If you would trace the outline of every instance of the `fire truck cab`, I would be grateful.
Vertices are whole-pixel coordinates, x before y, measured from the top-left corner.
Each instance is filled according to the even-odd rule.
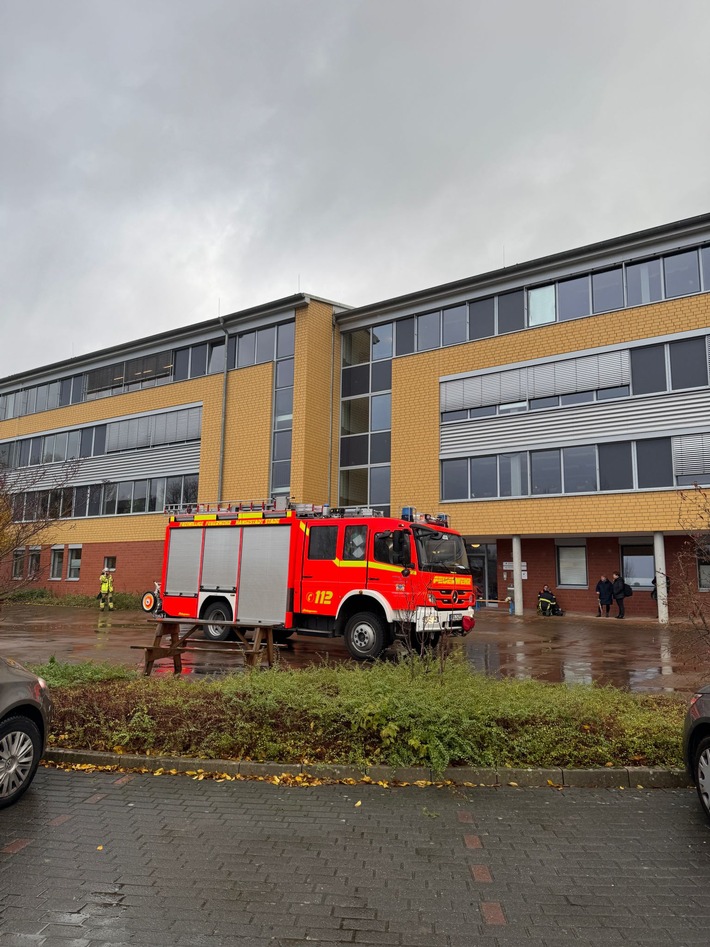
[[[464,635],[474,624],[475,591],[462,537],[448,526],[446,518],[420,515],[406,507],[401,518],[379,516],[369,509],[330,509],[326,506],[269,501],[256,508],[254,504],[202,504],[192,509],[172,511],[167,527],[162,578],[162,612],[171,617],[236,622],[245,627],[272,624],[276,641],[294,635],[343,636],[350,654],[357,659],[375,658],[398,637],[414,644],[437,640],[442,631]],[[233,631],[223,625],[207,624],[203,634],[212,641],[227,638]]]

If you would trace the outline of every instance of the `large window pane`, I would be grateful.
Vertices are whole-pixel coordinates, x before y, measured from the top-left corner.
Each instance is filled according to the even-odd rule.
[[[162,512],[165,505],[165,498],[166,482],[165,478],[156,478],[150,480],[149,484],[148,507],[148,512]]]
[[[105,515],[113,515],[116,511],[116,505],[117,485],[115,484],[108,483],[104,485],[103,493],[102,514]]]
[[[530,454],[532,495],[557,494],[562,493],[561,484],[560,452],[556,450],[535,451]]]
[[[660,259],[654,259],[640,263],[627,265],[626,270],[627,294],[627,304],[631,306],[647,304],[661,300],[662,296]]]
[[[183,476],[183,503],[196,503],[198,496],[198,483],[199,479],[198,474],[193,474]]]
[[[558,585],[586,586],[588,581],[587,576],[587,565],[586,546],[557,546],[557,555]]]
[[[356,331],[345,334],[342,341],[342,358],[344,366],[348,366],[365,363],[370,361],[370,329],[361,329]]]
[[[528,291],[528,326],[532,327],[555,322],[556,318],[556,311],[555,288],[554,284],[548,286],[538,287]]]
[[[122,482],[117,485],[117,494],[116,513],[121,514],[127,514],[131,513],[133,485],[132,481],[130,482]]]
[[[146,511],[147,505],[148,481],[145,480],[141,481],[136,481],[133,486],[133,490],[132,513],[141,513]]]
[[[560,321],[565,321],[590,315],[589,283],[589,276],[585,276],[558,282],[558,316]]]
[[[524,291],[520,290],[504,294],[498,296],[498,333],[501,334],[519,330],[524,328]]]
[[[703,288],[704,292],[710,292],[710,246],[702,248],[700,252],[701,256],[701,262],[703,277]]]
[[[341,471],[340,478],[340,495],[339,504],[345,506],[363,506],[367,504],[368,500],[368,469],[364,467],[362,468],[345,471]]]
[[[440,347],[440,311],[417,315],[417,350],[418,352]]]
[[[665,294],[667,298],[671,298],[699,292],[700,288],[697,250],[666,256],[663,261],[664,266]]]
[[[208,371],[210,374],[222,372],[224,370],[225,348],[224,340],[211,343],[209,348]]]
[[[50,578],[54,580],[61,580],[63,576],[63,570],[64,550],[62,546],[61,548],[52,549],[51,555]]]
[[[274,422],[274,426],[278,429],[288,428],[292,426],[293,414],[293,388],[284,388],[276,390],[275,395]]]
[[[475,498],[485,498],[496,497],[498,489],[497,482],[497,456],[489,456],[491,457],[471,458],[471,496]]]
[[[257,330],[256,351],[256,363],[262,363],[272,361],[274,358],[276,339],[276,331],[274,326]]]
[[[399,321],[395,324],[396,330],[396,355],[402,355],[411,354],[414,350],[414,317],[409,317]]]
[[[391,389],[392,371],[392,362],[389,360],[376,362],[371,365],[371,389],[373,392],[387,390]]]
[[[670,486],[674,484],[670,438],[656,438],[652,439],[636,441],[638,488],[648,488]]]
[[[523,496],[528,495],[528,478],[527,455],[526,451],[517,453],[499,455],[500,483],[500,496]]]
[[[294,358],[279,360],[276,364],[276,373],[275,388],[292,387],[294,383]]]
[[[293,356],[295,353],[295,322],[280,324],[277,329],[277,358],[279,359]]]
[[[442,339],[443,345],[457,344],[466,341],[468,328],[467,324],[468,318],[468,313],[467,306],[465,304],[445,309],[442,314]]]
[[[173,381],[179,381],[187,379],[189,375],[189,348],[184,348],[175,351],[174,357],[173,376]]]
[[[372,395],[371,404],[371,430],[376,431],[389,430],[391,427],[391,394]]]
[[[370,372],[370,368],[369,364],[365,364],[352,367],[343,368],[341,383],[342,397],[346,398],[352,396],[365,394],[369,392]]]
[[[369,503],[382,505],[390,503],[390,465],[370,468],[370,490]]]
[[[625,545],[621,547],[622,559],[622,573],[626,582],[634,588],[651,589],[655,572],[653,545]]]
[[[665,351],[664,345],[653,345],[631,349],[631,372],[633,393],[636,395],[666,390]]]
[[[485,299],[473,301],[469,303],[469,339],[474,340],[493,336],[495,333],[495,322],[494,318],[495,308],[495,300],[493,296]]]
[[[621,267],[614,269],[592,274],[593,313],[599,313],[623,308],[624,301],[623,296],[623,275]]]
[[[391,435],[389,431],[384,433],[377,433],[370,435],[370,463],[374,464],[383,463],[389,463],[391,459]]]
[[[443,500],[469,499],[469,481],[468,477],[469,461],[465,458],[445,460],[441,462],[441,491]]]
[[[190,378],[201,377],[206,374],[207,362],[207,343],[192,346],[191,355],[190,374]]]
[[[291,460],[292,438],[292,432],[289,430],[275,433],[273,444],[273,460],[278,461],[287,460]]]
[[[165,501],[167,505],[180,505],[182,502],[182,477],[180,476],[166,478],[166,497]]]
[[[255,360],[256,332],[249,332],[243,334],[238,337],[237,359],[237,368],[247,367],[253,365]]]
[[[369,398],[365,397],[342,402],[341,415],[341,434],[345,435],[366,433],[369,429]]]
[[[564,493],[589,492],[596,492],[597,488],[596,455],[596,448],[592,445],[563,448]]]
[[[350,437],[342,437],[340,443],[340,467],[362,466],[368,464],[368,448],[369,440],[367,434]]]
[[[372,327],[372,360],[391,359],[393,352],[393,338],[394,332],[392,323]]]
[[[674,342],[669,344],[671,372],[671,387],[675,390],[679,389],[706,386],[708,382],[708,354],[706,338],[702,337]]]
[[[599,490],[604,491],[633,489],[633,473],[631,447],[631,442],[598,444],[599,480]]]

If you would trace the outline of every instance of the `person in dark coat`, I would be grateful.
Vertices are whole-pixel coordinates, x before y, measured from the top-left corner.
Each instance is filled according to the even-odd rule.
[[[605,617],[609,618],[611,604],[613,599],[613,587],[612,582],[608,579],[606,575],[602,574],[596,586],[596,592],[598,600],[598,613],[597,617],[602,617],[605,608]]]
[[[614,572],[612,578],[612,594],[618,609],[618,614],[614,617],[623,619],[625,614],[624,605],[624,579],[618,572]]]

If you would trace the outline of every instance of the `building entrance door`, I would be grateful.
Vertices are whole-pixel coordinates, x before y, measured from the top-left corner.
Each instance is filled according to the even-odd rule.
[[[469,565],[472,571],[477,598],[489,601],[481,601],[481,607],[490,606],[497,607],[495,601],[498,597],[497,590],[497,550],[495,544],[477,544],[472,542],[473,537],[464,537],[465,541]]]

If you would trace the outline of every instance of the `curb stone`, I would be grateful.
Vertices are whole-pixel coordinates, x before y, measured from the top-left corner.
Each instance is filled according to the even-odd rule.
[[[333,764],[287,764],[244,761],[148,756],[132,754],[50,748],[42,757],[46,763],[117,767],[122,769],[171,770],[181,773],[198,771],[255,777],[305,774],[326,780],[340,781],[346,779],[370,782],[445,783],[496,788],[508,786],[513,783],[522,788],[554,787],[575,788],[632,788],[655,789],[688,788],[693,786],[684,770],[647,767],[571,769],[501,768],[448,767],[439,776],[426,767],[399,768],[384,766],[369,766],[361,767]]]

